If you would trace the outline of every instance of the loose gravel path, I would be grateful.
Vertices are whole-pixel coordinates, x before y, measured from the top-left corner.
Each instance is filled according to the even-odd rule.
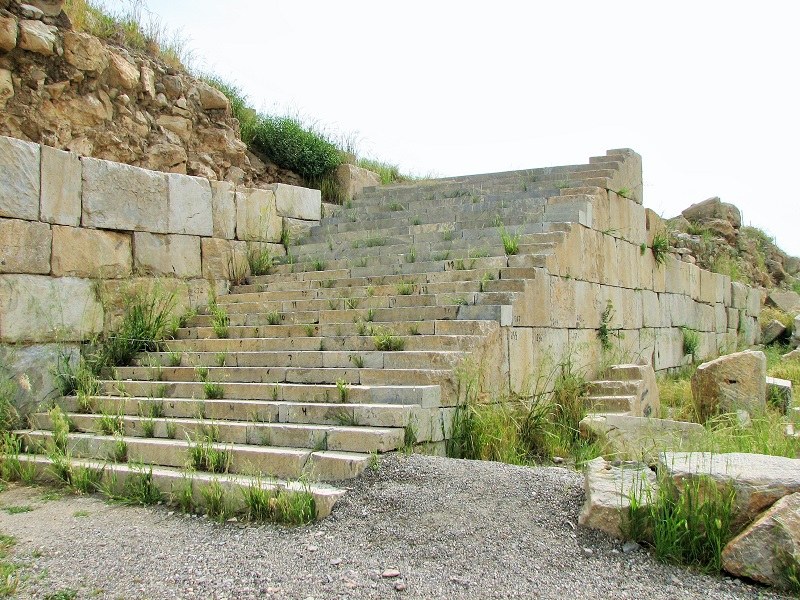
[[[78,598],[140,599],[185,598],[243,599],[268,598],[330,599],[359,598],[534,598],[568,600],[587,598],[678,599],[782,598],[773,592],[728,578],[706,576],[656,562],[643,548],[624,551],[622,545],[594,532],[575,528],[583,496],[581,475],[562,468],[530,468],[418,456],[384,456],[377,471],[360,478],[327,520],[297,529],[229,523],[220,526],[203,518],[183,516],[164,507],[132,508],[110,505],[97,498],[69,496],[43,501],[44,488],[13,487],[0,494],[2,507],[30,505],[33,511],[14,514],[0,509],[0,532],[18,538],[10,558],[23,565],[19,598],[43,598],[58,591],[76,590]],[[387,577],[394,568],[400,576]]]

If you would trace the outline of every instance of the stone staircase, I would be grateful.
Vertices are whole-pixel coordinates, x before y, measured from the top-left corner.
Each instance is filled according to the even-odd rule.
[[[658,388],[655,382],[655,375],[650,365],[625,364],[611,366],[607,371],[604,379],[591,381],[588,389],[587,404],[592,414],[603,414],[634,415],[648,417],[657,417],[659,412]]]
[[[376,454],[405,448],[444,454],[455,408],[466,393],[465,365],[483,366],[483,386],[500,390],[509,385],[508,349],[500,330],[511,326],[534,271],[543,268],[574,223],[591,224],[592,194],[614,187],[625,157],[612,151],[588,164],[428,181],[373,188],[345,207],[327,207],[327,215],[266,275],[252,276],[217,301],[217,310],[229,316],[225,338],[216,335],[211,311],[193,317],[161,351],[138,357],[133,366],[117,368],[115,379],[100,382],[100,393],[88,399],[65,398],[61,404],[70,421],[69,454],[76,465],[106,470],[122,480],[152,464],[152,482],[164,493],[171,494],[189,478],[200,487],[216,480],[229,491],[229,502],[242,504],[234,488],[256,485],[270,490],[307,491],[314,497],[318,518],[327,515],[342,492],[337,483],[359,476]],[[52,446],[53,424],[48,413],[34,414],[31,430],[20,432],[28,450],[27,460],[45,474],[49,461],[44,452]],[[603,401],[616,406],[632,395],[624,388]],[[200,456],[224,456],[223,465],[210,466]],[[510,254],[500,237],[504,231],[517,248]],[[193,491],[200,506],[203,494]]]

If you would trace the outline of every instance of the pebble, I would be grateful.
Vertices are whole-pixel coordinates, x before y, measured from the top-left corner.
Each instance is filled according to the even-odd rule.
[[[405,591],[407,587],[405,583],[403,582],[397,582],[393,588],[397,591]]]
[[[400,576],[400,571],[394,568],[389,568],[385,570],[384,570],[381,575],[384,578],[395,578]]]
[[[584,555],[587,557],[590,557],[594,555],[594,551],[591,548],[585,547],[582,550]]]
[[[342,559],[340,558],[335,558],[329,561],[332,566],[337,566],[341,564],[342,563]]]
[[[624,543],[622,550],[625,553],[630,553],[639,550],[641,546],[637,542],[633,541],[629,541]]]

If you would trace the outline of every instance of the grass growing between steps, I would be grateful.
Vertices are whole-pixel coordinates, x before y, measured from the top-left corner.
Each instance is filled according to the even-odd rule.
[[[558,365],[547,375],[540,378],[531,397],[494,396],[486,402],[479,402],[475,381],[467,384],[466,402],[458,407],[454,418],[452,438],[448,444],[448,455],[452,457],[495,461],[521,465],[534,464],[557,457],[571,461],[579,465],[599,455],[600,448],[594,442],[581,439],[578,424],[586,414],[585,401],[587,382],[582,373],[572,365],[569,360]]]

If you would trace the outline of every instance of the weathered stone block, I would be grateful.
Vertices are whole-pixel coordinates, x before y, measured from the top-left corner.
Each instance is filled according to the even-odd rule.
[[[315,222],[289,218],[283,218],[284,228],[288,233],[290,242],[294,243],[309,236],[312,228],[316,224]]]
[[[731,303],[733,308],[742,309],[747,308],[748,288],[745,284],[738,282],[731,282]]]
[[[800,493],[793,493],[780,499],[727,545],[722,552],[722,566],[728,573],[742,578],[753,579],[762,583],[785,589],[792,589],[792,583],[787,576],[787,560],[795,560],[800,552]]]
[[[228,110],[230,106],[229,100],[222,92],[211,86],[202,82],[198,82],[197,89],[199,94],[201,106],[204,110]]]
[[[757,317],[760,313],[762,303],[761,292],[758,288],[748,288],[747,304],[746,309],[748,316],[753,317]]]
[[[352,199],[358,196],[362,192],[365,187],[371,187],[381,185],[380,177],[378,174],[351,164],[341,164],[335,171],[335,177],[344,199]]]
[[[97,37],[83,33],[71,31],[67,31],[64,35],[64,59],[70,64],[83,71],[93,71],[101,74],[108,66],[108,52],[102,43]]]
[[[249,267],[247,259],[247,242],[215,238],[203,238],[201,242],[202,256],[202,276],[207,279],[221,280],[233,278],[238,274],[245,276],[249,274]]]
[[[5,108],[7,101],[15,95],[14,83],[11,71],[4,69],[0,69],[0,108]]]
[[[319,221],[321,217],[321,192],[317,190],[282,184],[274,184],[269,188],[274,192],[277,209],[277,214],[280,216],[298,219]]]
[[[38,220],[39,212],[40,184],[40,145],[11,138],[0,136],[0,216],[28,220]]]
[[[54,276],[66,276],[88,278],[122,278],[130,276],[132,272],[132,245],[131,234],[62,226],[53,226],[53,248],[52,271]]]
[[[109,63],[108,78],[109,84],[114,87],[123,88],[127,90],[135,90],[138,86],[140,78],[140,70],[121,56],[113,52],[108,52]]]
[[[207,179],[171,173],[168,177],[169,201],[169,232],[178,234],[208,236],[213,235],[212,194],[210,183]]]
[[[629,512],[632,496],[639,497],[643,506],[647,506],[647,498],[654,497],[657,486],[655,474],[644,463],[625,463],[615,467],[601,456],[587,463],[585,473],[585,502],[578,522],[583,526],[602,531],[615,538],[624,538],[624,529],[625,517]]]
[[[699,301],[709,304],[713,304],[716,300],[716,282],[713,273],[704,269],[699,269],[700,279],[700,288]]]
[[[785,312],[793,314],[800,312],[800,294],[799,294],[791,290],[772,289],[767,296],[767,302]]]
[[[82,226],[96,228],[167,233],[169,220],[168,186],[165,174],[117,163],[89,158],[82,158],[83,172],[83,203]]]
[[[78,155],[46,146],[41,146],[41,192],[40,215],[41,220],[46,222],[76,227],[80,225],[81,215],[81,195],[82,179],[81,162]]]
[[[520,393],[523,397],[534,393],[535,378],[531,362],[533,338],[533,329],[516,327],[504,330],[508,336],[508,354],[510,383],[512,392]]]
[[[33,20],[21,20],[19,23],[19,35],[18,44],[21,49],[47,56],[55,55],[58,38],[55,32],[58,29],[49,26],[41,21]]]
[[[92,281],[72,278],[56,278],[39,275],[0,275],[0,341],[9,343],[26,342],[78,341],[86,339],[102,330],[103,308],[96,296]]]
[[[49,225],[43,223],[12,219],[6,219],[0,218],[0,273],[46,274],[50,272],[50,258],[52,239],[52,234]]]
[[[135,232],[134,237],[134,266],[137,271],[144,274],[163,275],[171,275],[181,278],[190,278],[202,276],[200,238],[195,236],[171,235],[159,235],[142,232]]]
[[[714,305],[715,315],[715,329],[716,333],[725,333],[728,327],[728,317],[726,308],[723,304],[719,303]]]
[[[758,413],[764,411],[766,404],[766,357],[762,351],[745,351],[724,356],[699,366],[691,381],[693,397],[698,416],[704,420],[721,412],[730,413],[740,410],[746,410],[750,413]]]
[[[727,324],[728,329],[738,329],[740,318],[739,311],[734,308],[727,308],[728,326]]]
[[[0,50],[7,52],[9,52],[15,48],[17,43],[18,29],[16,18],[11,17],[4,17],[0,16]]]
[[[12,402],[23,419],[40,407],[42,403],[57,396],[58,392],[54,373],[56,364],[65,362],[75,365],[79,357],[79,346],[75,344],[60,344],[51,344],[25,346],[15,345],[0,345],[0,363],[6,367],[14,384],[12,392]]]
[[[651,290],[646,289],[641,291],[642,299],[642,307],[643,325],[646,327],[661,327],[667,325],[662,320],[662,314],[658,294]]]
[[[275,195],[273,191],[260,189],[236,189],[236,238],[241,240],[276,242],[280,241],[282,230],[282,219],[277,213]]]
[[[551,278],[550,283],[550,305],[551,309],[550,320],[551,327],[564,328],[576,327],[575,289],[573,280],[556,276]]]
[[[610,414],[606,415],[594,414],[584,418],[579,425],[582,436],[600,439],[604,457],[625,460],[645,460],[650,461],[656,458],[660,452],[667,450],[677,451],[686,448],[696,440],[701,439],[705,431],[702,424],[653,418]]]
[[[235,189],[232,183],[221,181],[211,181],[212,199],[212,214],[213,236],[217,238],[221,238],[231,240],[235,238],[236,222],[236,214]]]

